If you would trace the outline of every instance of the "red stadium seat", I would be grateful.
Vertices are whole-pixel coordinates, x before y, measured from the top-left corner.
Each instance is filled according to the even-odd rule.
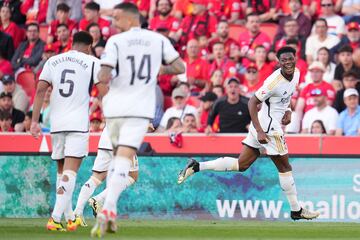
[[[243,32],[247,31],[246,27],[242,25],[230,25],[229,28],[229,36],[235,40],[238,41],[239,37],[239,35]]]
[[[17,77],[16,81],[24,90],[28,96],[30,100],[34,97],[36,89],[36,77],[34,73],[30,70],[26,70],[26,71],[20,73]]]
[[[45,42],[47,41],[48,31],[48,25],[40,25],[40,39],[44,41]]]

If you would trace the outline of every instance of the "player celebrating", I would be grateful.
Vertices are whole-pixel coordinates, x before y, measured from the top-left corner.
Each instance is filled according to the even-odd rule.
[[[89,204],[93,211],[95,218],[101,209],[107,193],[107,189],[105,189],[95,197],[90,198],[94,192],[97,187],[101,184],[106,177],[108,172],[109,167],[112,161],[113,153],[112,146],[108,134],[106,127],[105,126],[102,133],[99,141],[98,148],[97,156],[94,162],[93,171],[92,175],[86,182],[82,187],[78,197],[77,205],[74,211],[76,218],[78,219],[82,226],[87,226],[86,222],[84,221],[83,212],[86,203],[89,199]],[[138,177],[138,160],[136,155],[135,155],[131,166],[129,171],[129,175],[126,188],[130,186],[136,182]],[[112,172],[113,168],[110,168],[110,172]]]
[[[102,211],[97,216],[97,221],[91,232],[92,236],[102,237],[108,231],[112,232],[116,231],[116,219],[118,198],[127,185],[129,172],[135,154],[141,143],[148,128],[149,120],[154,117],[155,109],[155,91],[158,73],[165,74],[180,74],[185,72],[185,67],[178,54],[167,38],[157,33],[140,28],[140,16],[139,11],[135,5],[130,3],[122,3],[115,6],[113,16],[115,24],[121,33],[113,36],[108,40],[101,61],[101,69],[99,73],[99,82],[98,87],[102,96],[106,93],[108,84],[110,83],[108,92],[103,99],[103,110],[106,120],[110,138],[115,153],[114,162],[114,172],[107,182],[108,191]],[[115,67],[119,75],[111,80],[111,72]],[[163,62],[171,65],[160,66]]]
[[[277,53],[277,57],[279,60],[280,68],[271,74],[266,80],[262,86],[249,101],[248,106],[252,121],[249,128],[249,132],[243,143],[243,149],[238,159],[229,157],[218,158],[212,161],[200,162],[190,159],[186,166],[180,173],[178,177],[178,183],[181,184],[188,177],[197,172],[205,170],[224,171],[238,171],[242,172],[248,169],[260,155],[259,148],[265,148],[267,154],[272,160],[278,169],[280,185],[286,195],[291,208],[291,217],[293,220],[304,219],[313,219],[319,216],[319,213],[310,211],[300,206],[297,197],[297,193],[292,173],[292,169],[288,159],[288,152],[283,133],[282,126],[290,123],[291,115],[291,110],[289,106],[292,94],[295,90],[298,83],[300,74],[298,69],[295,69],[295,55],[296,51],[292,48],[287,46],[280,49]],[[261,109],[258,114],[257,106],[262,103]]]
[[[95,75],[100,69],[100,63],[98,59],[89,54],[91,49],[92,39],[91,35],[86,32],[79,32],[74,35],[73,39],[72,50],[68,52],[51,57],[45,64],[39,78],[34,104],[31,128],[30,131],[34,137],[38,137],[40,133],[39,119],[40,111],[46,91],[50,85],[53,87],[50,100],[51,116],[50,114],[52,147],[53,148],[52,159],[57,160],[58,170],[58,180],[55,205],[50,219],[47,224],[47,229],[53,231],[66,231],[61,222],[63,213],[67,222],[67,231],[75,231],[79,223],[75,221],[75,217],[71,207],[73,191],[75,186],[77,172],[82,160],[88,153],[89,129],[89,110],[90,93],[94,80]]]

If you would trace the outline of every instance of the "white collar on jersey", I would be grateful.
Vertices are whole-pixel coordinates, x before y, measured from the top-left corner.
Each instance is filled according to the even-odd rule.
[[[141,29],[141,27],[139,26],[137,27],[132,27],[128,30],[133,31],[137,31]]]

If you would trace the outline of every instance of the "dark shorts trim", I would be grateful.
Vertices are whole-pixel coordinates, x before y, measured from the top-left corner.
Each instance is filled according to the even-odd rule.
[[[128,145],[120,144],[119,145],[118,143],[117,148],[120,147],[126,147],[134,149],[136,152],[138,149],[136,147]]]
[[[254,150],[260,151],[258,150],[261,148],[257,148],[249,145],[243,142],[242,141],[242,145],[244,145]]]
[[[92,169],[92,172],[99,173],[99,174],[104,173],[109,171],[105,170],[107,171],[100,171]]]
[[[102,148],[98,148],[98,150],[109,151],[113,151],[113,149]]]
[[[86,157],[86,155],[81,156],[80,157],[78,156],[65,156],[65,158],[73,158],[82,159]]]
[[[60,159],[53,159],[52,157],[52,161],[57,161],[66,160],[64,158]]]
[[[153,118],[138,116],[116,116],[114,117],[105,117],[105,119],[111,119],[126,118],[135,118],[142,119],[146,119],[151,121]]]
[[[50,132],[50,134],[67,133],[88,133],[89,131],[90,130],[84,131],[72,130],[68,130],[66,131],[62,131]]]

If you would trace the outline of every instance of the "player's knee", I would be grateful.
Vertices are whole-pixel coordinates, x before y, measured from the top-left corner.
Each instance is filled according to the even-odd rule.
[[[129,178],[133,179],[134,183],[138,180],[138,171],[134,171],[136,172],[129,172]]]
[[[67,182],[69,181],[69,178],[65,173],[62,177],[62,181]]]

